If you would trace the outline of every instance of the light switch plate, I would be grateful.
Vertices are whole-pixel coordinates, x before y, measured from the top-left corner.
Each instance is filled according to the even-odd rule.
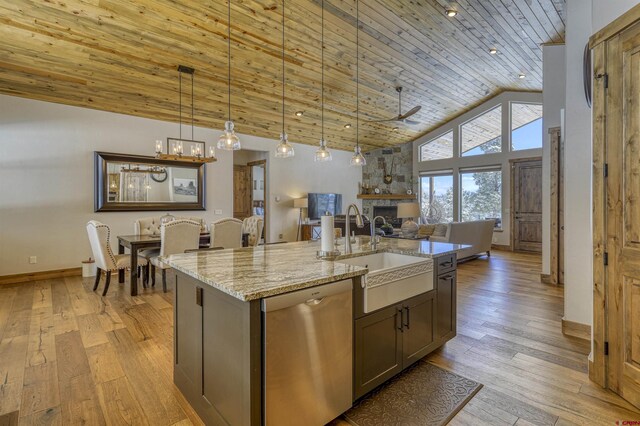
[[[222,214],[222,210],[220,209],[215,209],[214,212],[215,214],[220,215]]]
[[[29,264],[36,264],[37,262],[37,256],[30,256],[29,259]]]

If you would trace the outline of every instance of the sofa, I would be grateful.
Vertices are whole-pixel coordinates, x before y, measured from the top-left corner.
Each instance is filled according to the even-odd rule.
[[[444,224],[436,224],[434,232],[430,237],[430,241],[470,245],[471,247],[463,249],[458,252],[458,261],[471,259],[484,254],[490,256],[493,232],[495,224],[495,220],[478,220],[480,221],[455,222]],[[438,230],[444,231],[444,235],[438,235]]]

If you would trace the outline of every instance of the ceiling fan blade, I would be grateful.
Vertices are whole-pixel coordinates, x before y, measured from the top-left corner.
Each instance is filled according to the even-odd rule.
[[[397,121],[400,119],[397,117],[395,117],[390,119],[374,120],[369,120],[365,122],[372,123],[377,123],[392,122]]]
[[[417,113],[421,108],[421,106],[416,106],[404,114],[399,117],[398,118],[398,119],[403,120]]]
[[[404,119],[406,120],[403,120],[404,123],[408,125],[419,125],[420,123],[420,122],[412,120]]]

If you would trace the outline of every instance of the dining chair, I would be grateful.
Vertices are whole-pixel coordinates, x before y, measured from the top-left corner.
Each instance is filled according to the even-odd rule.
[[[88,222],[86,226],[91,247],[97,268],[96,279],[94,284],[93,291],[96,291],[103,271],[106,273],[106,279],[104,289],[102,295],[106,296],[110,284],[111,272],[129,268],[131,258],[129,254],[114,254],[110,245],[110,229],[108,225],[93,220]],[[146,266],[147,262],[145,258],[140,256],[138,259],[138,265]]]
[[[156,267],[162,269],[162,277],[163,291],[167,293],[166,270],[171,267],[162,262],[162,258],[173,254],[184,253],[186,250],[199,248],[201,224],[194,221],[178,219],[161,226],[160,234],[161,236],[161,246],[159,256],[151,258],[151,266],[152,286],[155,286],[155,271]]]
[[[152,217],[149,217],[137,219],[134,223],[134,235],[153,235],[155,236],[160,235],[161,222],[162,220],[161,216],[156,216]],[[150,275],[150,262],[151,258],[159,256],[160,248],[150,248],[148,249],[140,250],[138,254],[148,260],[147,262],[145,278],[143,281],[143,286],[147,287]]]
[[[242,232],[249,234],[248,239],[248,245],[253,247],[258,246],[262,238],[262,234],[264,223],[264,219],[260,216],[255,215],[244,219],[243,224]]]
[[[242,248],[242,241],[243,223],[241,220],[233,218],[224,218],[212,223],[210,227],[210,247],[222,247],[226,249],[235,248]]]

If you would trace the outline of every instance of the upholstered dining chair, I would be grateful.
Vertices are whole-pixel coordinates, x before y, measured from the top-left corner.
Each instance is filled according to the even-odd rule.
[[[174,254],[183,253],[187,250],[199,248],[201,224],[198,222],[188,220],[178,219],[161,226],[160,234],[161,236],[161,248],[158,256],[151,259],[151,266],[152,286],[155,286],[155,271],[156,267],[162,269],[162,277],[163,291],[167,293],[166,272],[170,267],[162,262],[161,258]]]
[[[243,223],[241,220],[233,218],[224,218],[212,223],[210,226],[210,247],[222,247],[226,249],[242,247],[242,235]]]
[[[243,222],[243,228],[242,233],[249,233],[248,240],[248,246],[258,246],[261,240],[264,223],[264,219],[260,216],[255,215],[244,219]]]
[[[130,267],[130,254],[113,254],[110,244],[110,227],[97,221],[91,221],[87,222],[87,231],[91,247],[97,268],[96,279],[94,284],[93,291],[97,289],[103,271],[106,273],[106,279],[104,289],[102,295],[106,296],[110,284],[111,272],[125,269]],[[138,257],[138,264],[144,266],[148,263],[144,257]]]
[[[137,219],[134,223],[134,235],[153,235],[155,236],[160,235],[161,221],[161,216],[155,216],[153,217],[149,217]],[[142,284],[146,287],[148,283],[150,274],[149,270],[151,258],[159,256],[160,249],[156,248],[149,248],[151,249],[140,250],[138,254],[147,260],[145,279]]]

